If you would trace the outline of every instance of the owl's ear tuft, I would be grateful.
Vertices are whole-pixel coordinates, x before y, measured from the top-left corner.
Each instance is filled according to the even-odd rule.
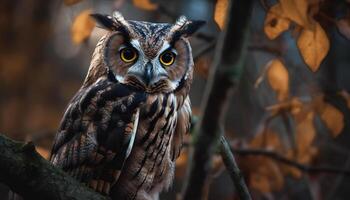
[[[188,20],[185,16],[181,16],[176,22],[173,26],[170,31],[171,35],[170,36],[171,38],[169,39],[173,42],[177,41],[180,37],[188,37],[195,33],[196,31],[204,25],[206,24],[206,22],[202,20]]]
[[[192,20],[194,21],[190,20],[192,21],[188,21],[185,26],[184,26],[182,31],[185,37],[191,36],[193,34],[199,29],[206,24],[206,21],[200,20]]]
[[[115,30],[115,28],[116,28],[113,20],[111,16],[107,15],[97,14],[92,14],[90,15],[97,23],[97,27],[108,30]]]
[[[124,34],[125,37],[126,35],[126,38],[130,38],[134,36],[134,33],[127,20],[126,21],[120,12],[114,11],[113,14],[113,16],[108,15],[96,14],[91,14],[91,17],[93,17],[97,23],[97,26],[104,29],[112,31],[119,31]]]

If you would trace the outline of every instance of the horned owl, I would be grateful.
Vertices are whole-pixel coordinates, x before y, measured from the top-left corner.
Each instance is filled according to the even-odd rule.
[[[120,13],[114,12],[112,16],[97,14],[92,15],[101,27],[108,30],[107,34],[100,39],[95,49],[87,76],[82,86],[70,103],[65,113],[55,140],[50,160],[55,165],[102,194],[110,196],[114,199],[157,199],[160,192],[171,184],[175,166],[175,160],[179,155],[181,149],[183,135],[188,132],[190,125],[191,112],[189,92],[193,74],[193,60],[188,37],[204,24],[203,21],[191,21],[182,16],[173,24],[125,20]]]

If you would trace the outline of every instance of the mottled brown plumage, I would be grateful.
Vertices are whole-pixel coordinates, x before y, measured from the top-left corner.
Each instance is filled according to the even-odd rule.
[[[98,43],[94,52],[88,74],[81,88],[72,100],[65,113],[52,150],[51,162],[100,193],[110,196],[114,199],[158,199],[159,192],[169,187],[172,181],[175,167],[175,159],[179,156],[182,144],[183,135],[187,133],[190,127],[191,109],[188,95],[192,79],[193,67],[193,60],[189,43],[187,37],[197,30],[203,23],[198,21],[190,21],[182,17],[173,25],[125,20],[117,11],[113,16],[93,15],[101,27],[110,30]]]

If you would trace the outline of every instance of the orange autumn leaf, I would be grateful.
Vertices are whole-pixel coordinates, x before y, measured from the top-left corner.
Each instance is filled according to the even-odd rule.
[[[295,151],[292,150],[292,149],[287,152],[287,158],[293,160],[297,161],[299,163],[306,164],[310,164],[310,163],[315,156],[317,155],[318,151],[316,147],[311,146],[305,150],[301,153],[299,153],[299,151],[297,156],[295,156]],[[298,168],[285,164],[281,163],[281,169],[284,175],[290,175],[295,178],[301,178],[303,172],[298,169]]]
[[[298,153],[302,153],[306,151],[311,145],[316,135],[316,132],[313,121],[314,119],[314,112],[312,111],[303,111],[294,116],[296,125],[295,133],[296,131],[296,145],[298,152]]]
[[[287,158],[295,161],[302,164],[309,164],[318,152],[316,147],[312,146],[312,144],[316,136],[316,130],[313,122],[315,113],[305,107],[299,112],[293,114],[296,125],[295,133],[296,131],[295,139],[296,149],[289,149],[286,155]],[[281,164],[281,169],[284,174],[293,176],[295,178],[301,178],[302,172],[298,169],[289,165]]]
[[[83,0],[64,0],[64,4],[68,6],[70,6],[78,3],[82,1]]]
[[[158,9],[158,4],[154,3],[149,0],[134,0],[132,1],[134,6],[141,9],[150,11],[154,11],[154,10]]]
[[[79,44],[88,39],[90,36],[95,26],[95,22],[90,16],[91,12],[90,8],[89,10],[85,10],[80,13],[74,20],[73,24],[71,28],[72,39],[75,44]]]
[[[279,101],[282,101],[288,98],[289,92],[289,75],[287,70],[283,63],[278,59],[274,59],[268,63],[267,74],[268,81],[272,89],[277,93],[277,97]]]
[[[215,21],[218,25],[221,30],[224,28],[225,22],[227,11],[228,6],[229,2],[228,0],[217,0],[216,2],[214,14],[214,19]]]
[[[263,144],[264,146],[264,148],[268,148],[269,150],[273,150],[282,151],[283,149],[283,145],[278,134],[269,129],[264,133],[259,134],[252,139],[249,144],[250,147],[253,148],[262,148]]]
[[[320,117],[332,134],[333,137],[335,137],[339,135],[342,131],[344,127],[344,117],[342,112],[341,112],[331,104],[325,103],[323,109],[321,114],[320,112]]]
[[[284,178],[279,167],[279,163],[267,157],[261,156],[248,156],[240,159],[240,165],[244,172],[249,173],[249,183],[250,187],[262,192],[270,192],[279,190],[283,187],[284,183]],[[282,143],[278,134],[268,129],[265,133],[257,134],[249,143],[249,148],[256,149],[266,148],[272,151],[281,152],[284,148]],[[255,163],[259,163],[258,165]]]
[[[278,165],[276,162],[268,158],[261,157],[257,157],[254,159],[250,159],[250,165],[255,166],[251,173],[249,177],[249,181],[250,187],[251,187],[257,190],[265,193],[279,190],[283,187],[284,183],[284,178]],[[257,166],[256,163],[260,163]]]
[[[304,28],[311,28],[310,22],[309,22],[307,13],[308,9],[308,0],[280,0],[280,3],[283,10],[283,16],[291,20]]]
[[[317,71],[321,63],[327,54],[329,50],[330,46],[330,43],[328,38],[325,32],[318,22],[316,24],[315,29],[312,30],[308,29],[303,29],[297,41],[297,45],[302,56],[305,62],[313,72]]]
[[[272,40],[278,37],[280,34],[288,29],[290,25],[290,20],[284,17],[283,18],[283,13],[281,5],[279,3],[271,7],[266,16],[264,24],[264,31],[268,38]]]

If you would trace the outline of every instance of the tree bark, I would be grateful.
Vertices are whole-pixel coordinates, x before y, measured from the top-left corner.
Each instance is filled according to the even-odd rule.
[[[211,157],[218,146],[221,135],[220,126],[223,125],[228,103],[232,92],[236,87],[242,71],[247,47],[246,43],[249,32],[248,30],[253,2],[253,0],[233,0],[230,3],[226,19],[226,26],[219,38],[214,59],[213,65],[210,72],[209,81],[205,91],[204,99],[201,110],[203,115],[195,130],[194,138],[195,144],[194,151],[191,157],[190,170],[187,181],[183,192],[185,200],[191,200],[202,199],[204,184],[208,177],[209,171],[211,167]]]
[[[35,150],[33,143],[22,144],[24,143],[15,142],[4,136],[0,135],[0,182],[1,182],[7,185],[15,192],[24,197],[24,199],[67,200],[102,200],[109,199],[95,192],[91,189],[85,186],[59,169],[50,164],[50,163],[39,155]]]

